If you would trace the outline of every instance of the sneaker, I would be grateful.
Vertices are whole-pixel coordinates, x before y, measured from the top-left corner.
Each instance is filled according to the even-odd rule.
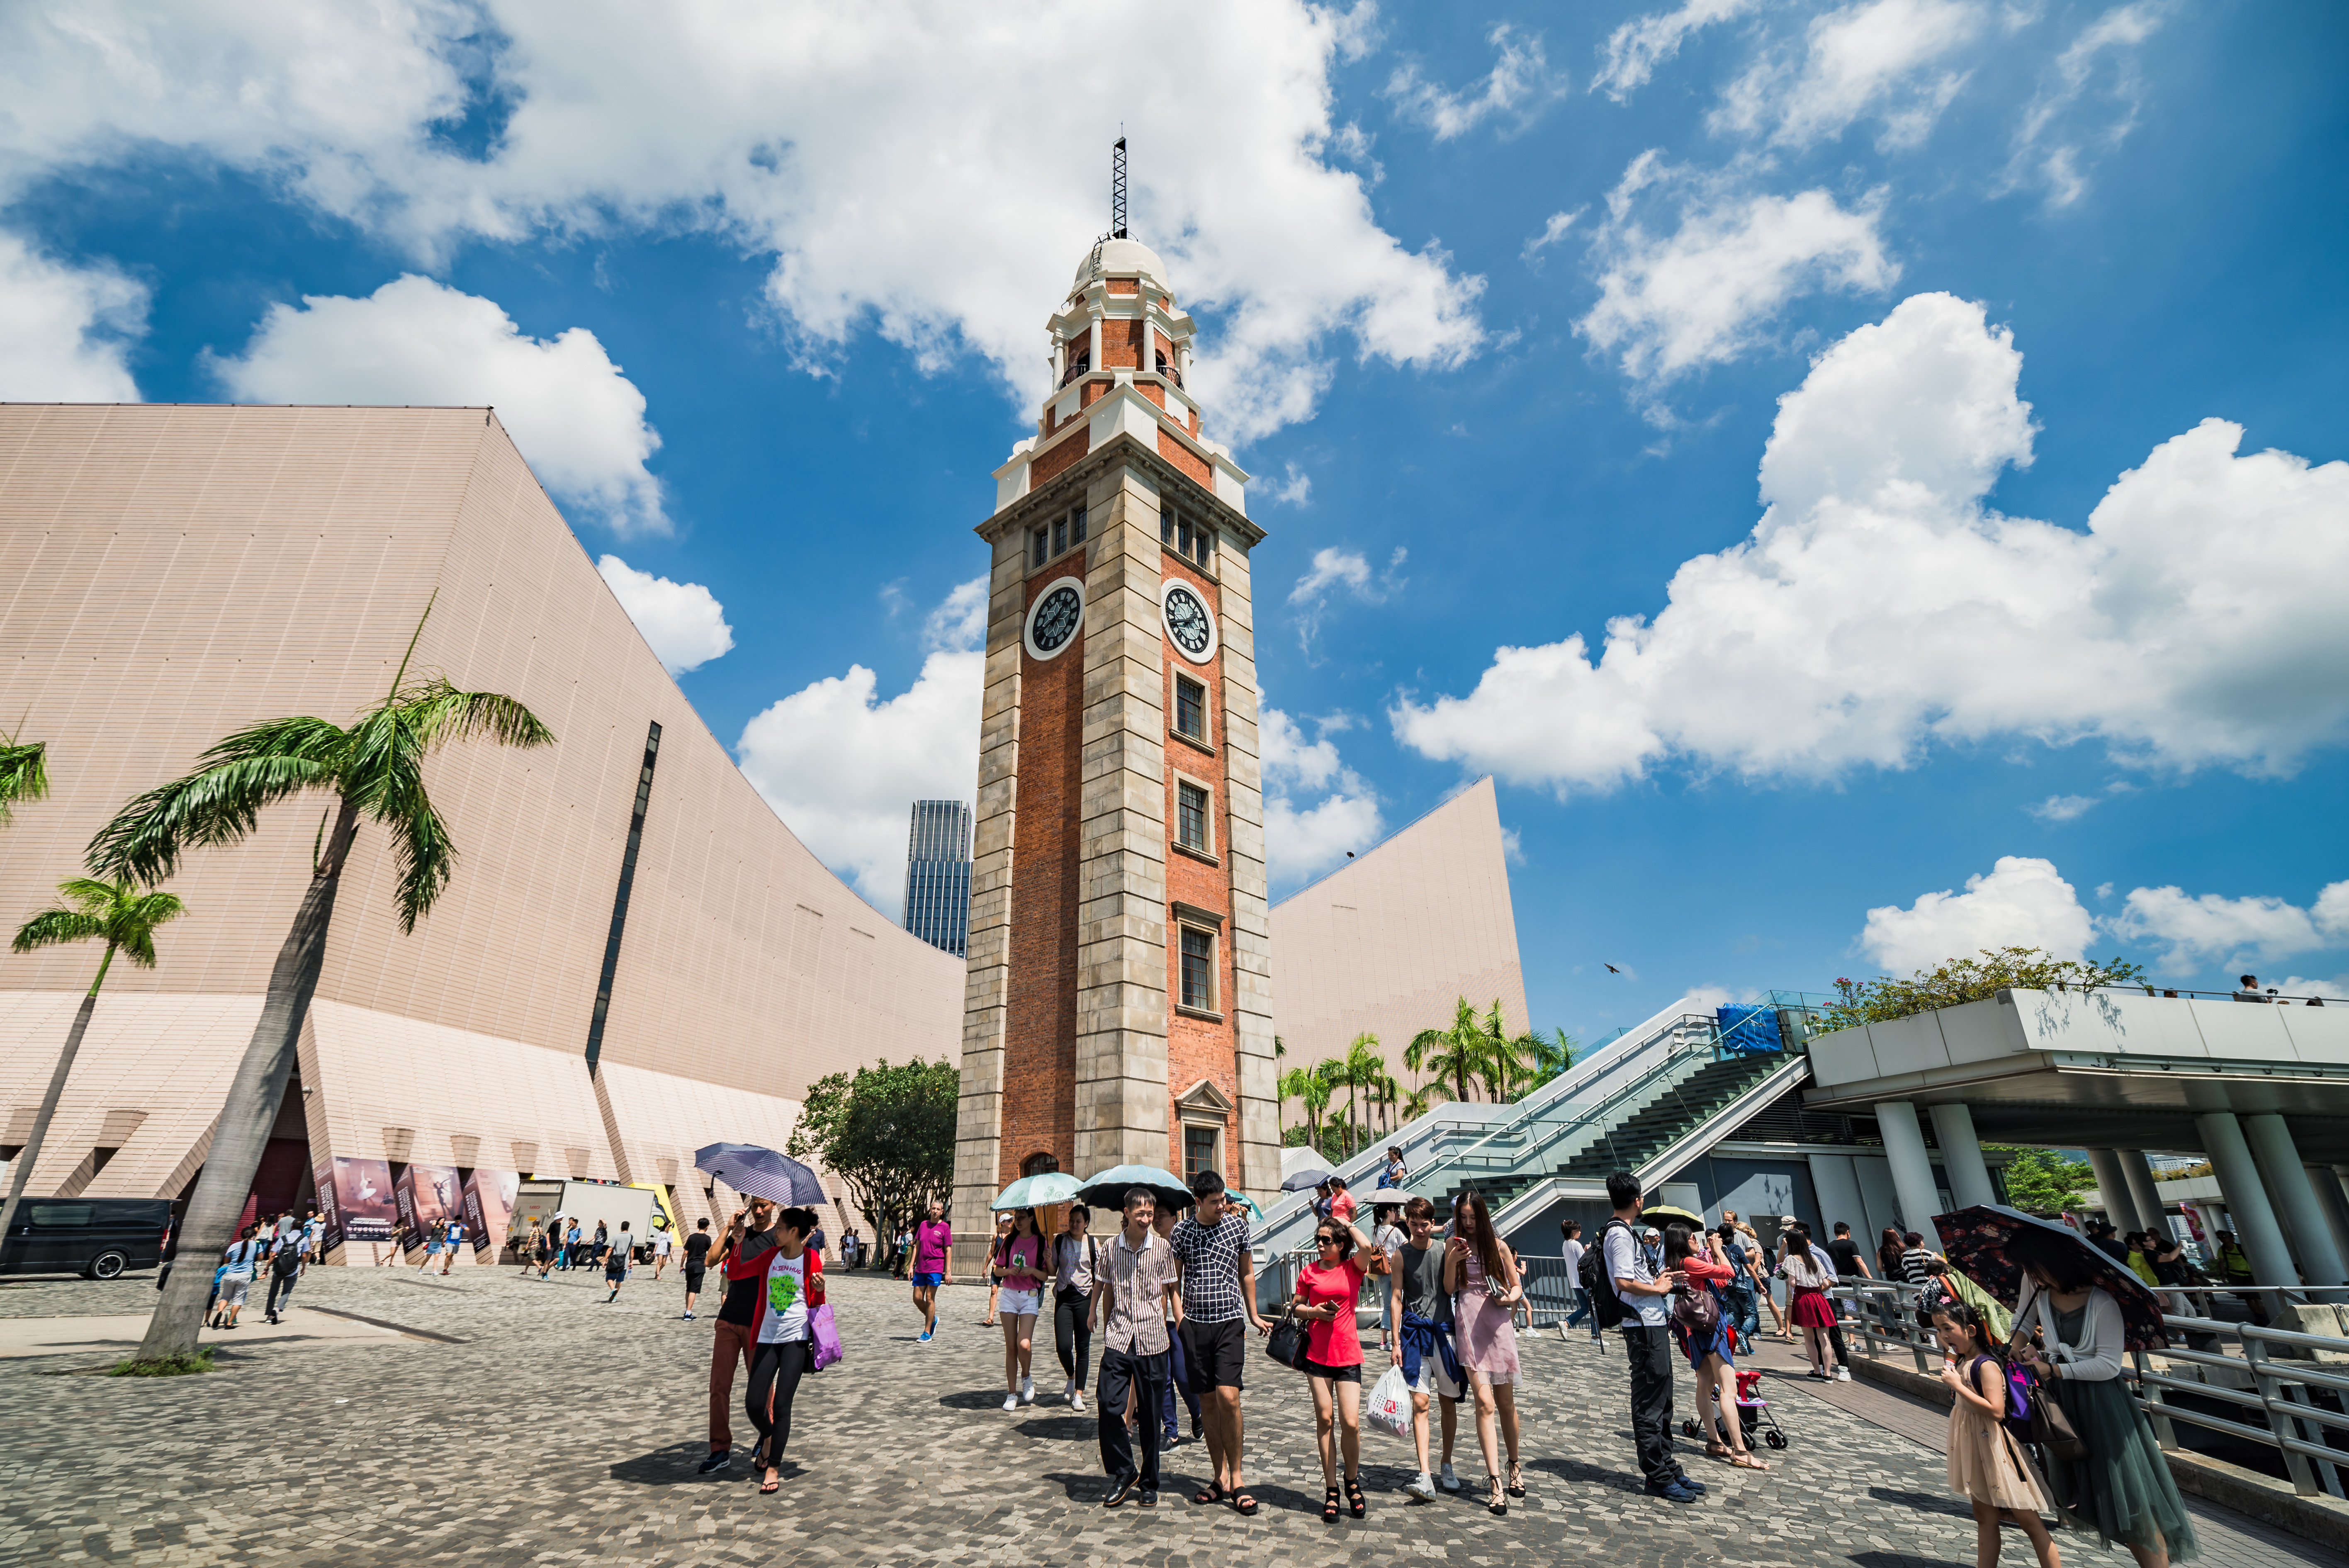
[[[711,1453],[698,1468],[698,1473],[707,1475],[730,1467],[731,1449],[724,1451]]]
[[[1851,1379],[1851,1373],[1848,1366],[1841,1366],[1837,1368],[1837,1380],[1848,1383]]]
[[[1072,1403],[1076,1390],[1073,1378],[1064,1380],[1063,1396],[1063,1403]]]
[[[1698,1494],[1680,1481],[1676,1480],[1660,1487],[1651,1483],[1645,1488],[1648,1494],[1679,1503],[1692,1503],[1697,1501]]]
[[[1032,1377],[1023,1377],[1020,1380],[1019,1391],[1020,1401],[1024,1404],[1032,1404],[1034,1399],[1034,1386]]]
[[[1425,1472],[1421,1472],[1413,1480],[1402,1489],[1408,1499],[1413,1503],[1425,1503],[1433,1501],[1437,1495],[1436,1489],[1431,1477]]]
[[[1677,1478],[1678,1484],[1694,1493],[1703,1495],[1708,1490],[1706,1484],[1695,1480],[1682,1472]]]
[[[1462,1490],[1462,1484],[1454,1472],[1454,1467],[1448,1462],[1442,1466],[1437,1480],[1438,1486],[1444,1491],[1449,1492],[1456,1492]]]
[[[1085,1409],[1082,1391],[1073,1392],[1070,1398],[1070,1407],[1072,1411],[1081,1415]]]
[[[1180,1447],[1183,1441],[1182,1436],[1176,1429],[1167,1428],[1162,1435],[1162,1450],[1169,1450]]]
[[[926,1344],[931,1342],[933,1336],[933,1331],[926,1329],[917,1336],[917,1342]]]
[[[1190,1429],[1190,1435],[1193,1441],[1204,1441],[1204,1434],[1201,1418],[1195,1415],[1191,1418]]]
[[[1002,1409],[1007,1412],[1016,1412],[1019,1407],[1019,1400],[1017,1393],[1008,1395],[1002,1406]]]

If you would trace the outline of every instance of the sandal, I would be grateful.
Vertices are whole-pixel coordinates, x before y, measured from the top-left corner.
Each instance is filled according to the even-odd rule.
[[[1326,1490],[1325,1502],[1320,1515],[1324,1522],[1336,1522],[1340,1517],[1340,1495],[1339,1488],[1332,1486]]]
[[[1255,1516],[1258,1511],[1258,1501],[1244,1491],[1227,1494],[1226,1501],[1235,1511],[1244,1516]]]
[[[1487,1504],[1488,1511],[1496,1517],[1506,1515],[1508,1506],[1504,1494],[1501,1479],[1497,1476],[1488,1476],[1489,1491]]]
[[[1733,1468],[1766,1471],[1772,1468],[1769,1464],[1750,1452],[1733,1455],[1728,1461]]]
[[[1357,1475],[1345,1478],[1344,1487],[1349,1511],[1352,1518],[1361,1519],[1366,1516],[1366,1500]]]
[[[781,1482],[779,1476],[765,1480],[758,1489],[761,1495],[771,1495],[779,1491]]]
[[[1509,1497],[1521,1498],[1526,1497],[1526,1489],[1523,1482],[1523,1465],[1521,1461],[1512,1460],[1507,1481],[1505,1490]]]
[[[1226,1495],[1218,1484],[1211,1483],[1195,1495],[1193,1501],[1195,1504],[1205,1505],[1215,1505],[1222,1502]]]

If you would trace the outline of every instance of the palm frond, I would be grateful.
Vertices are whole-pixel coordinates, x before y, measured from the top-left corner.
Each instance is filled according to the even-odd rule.
[[[137,965],[152,969],[157,963],[153,936],[154,928],[185,913],[185,903],[175,895],[158,892],[130,896],[125,900],[116,919],[110,923],[109,934],[119,939],[120,951]]]
[[[19,744],[13,741],[0,745],[0,828],[10,823],[13,802],[39,799],[47,795],[48,781],[46,770],[46,743],[37,742]]]
[[[322,719],[299,717],[273,720],[231,735],[205,752],[199,770],[134,797],[91,841],[85,857],[100,874],[152,885],[176,872],[181,857],[193,848],[234,844],[252,833],[265,807],[312,788],[332,788],[336,782],[349,738],[344,731]]]
[[[452,741],[483,737],[516,748],[533,748],[552,744],[555,737],[523,703],[500,693],[459,690],[443,677],[437,677],[399,693],[391,707],[401,714],[403,727],[411,730],[426,752]]]
[[[457,854],[441,819],[420,789],[413,805],[397,818],[386,820],[396,835],[396,855],[399,875],[396,898],[403,934],[411,934],[418,920],[427,913],[450,880]]]
[[[34,915],[19,928],[11,945],[14,952],[24,954],[43,947],[80,942],[105,935],[105,921],[82,911],[52,907]]]

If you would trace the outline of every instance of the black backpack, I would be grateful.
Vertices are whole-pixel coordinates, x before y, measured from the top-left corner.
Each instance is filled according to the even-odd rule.
[[[1596,1323],[1601,1330],[1616,1327],[1624,1320],[1628,1313],[1606,1270],[1604,1259],[1605,1241],[1609,1231],[1619,1226],[1629,1233],[1630,1226],[1619,1217],[1610,1217],[1591,1246],[1585,1251],[1578,1266],[1579,1286],[1588,1293]]]

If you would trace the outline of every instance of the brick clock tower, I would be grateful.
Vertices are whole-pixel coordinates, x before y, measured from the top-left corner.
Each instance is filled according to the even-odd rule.
[[[1093,248],[1049,326],[1053,383],[1036,428],[999,470],[996,511],[977,531],[992,551],[954,1199],[957,1275],[979,1270],[994,1194],[1016,1177],[1056,1169],[1084,1176],[1122,1162],[1221,1172],[1234,1188],[1268,1196],[1279,1179],[1249,552],[1265,535],[1245,516],[1245,475],[1202,429],[1200,409],[1185,387],[1193,322],[1176,307],[1159,258],[1121,232]]]

